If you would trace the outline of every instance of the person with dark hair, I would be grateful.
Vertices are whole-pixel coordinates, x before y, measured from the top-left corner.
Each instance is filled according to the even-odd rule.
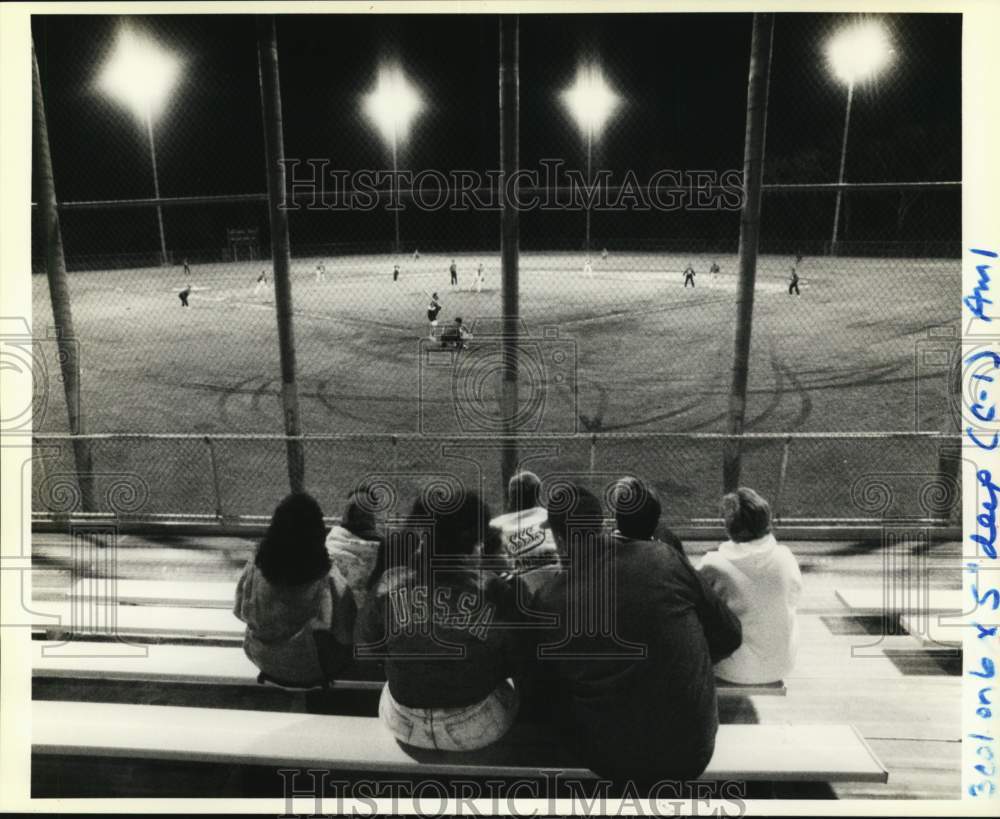
[[[444,499],[427,493],[415,502],[407,525],[410,534],[421,542],[413,562],[388,569],[379,581],[362,614],[362,643],[357,648],[360,657],[383,657],[387,681],[379,706],[380,718],[400,742],[416,747],[458,751],[485,747],[503,736],[511,726],[519,708],[519,695],[511,680],[519,666],[512,590],[497,574],[482,567],[479,556],[487,529],[489,510],[473,492]]]
[[[178,294],[182,307],[189,307],[188,299],[192,290],[191,284],[187,284],[185,288],[181,291]]]
[[[349,662],[356,608],[350,588],[340,572],[332,566],[324,542],[326,534],[322,511],[316,501],[306,492],[289,494],[277,507],[266,532],[238,582],[234,614],[247,625],[244,641],[245,653],[270,681],[293,686],[318,685]]]
[[[612,510],[615,514],[617,529],[615,534],[619,537],[636,540],[651,540],[658,539],[683,552],[682,541],[670,530],[659,525],[663,507],[655,488],[632,476],[626,476],[618,480],[612,492]]]
[[[508,482],[507,503],[511,511],[490,520],[490,528],[500,540],[499,554],[504,557],[510,570],[519,572],[535,566],[558,562],[558,555],[554,540],[548,527],[547,513],[540,501],[541,482],[535,473],[525,470],[514,474]]]
[[[637,788],[647,788],[656,781],[697,779],[712,758],[719,719],[712,664],[731,654],[741,644],[740,622],[702,580],[680,550],[666,548],[655,540],[619,537],[612,541],[603,523],[601,503],[582,487],[574,487],[548,502],[549,523],[562,558],[562,568],[544,567],[534,571],[545,578],[521,595],[530,609],[557,618],[558,625],[533,628],[535,651],[527,695],[553,691],[557,701],[549,708],[588,767],[619,785],[630,780]],[[527,585],[531,571],[517,580]]]
[[[540,505],[541,481],[535,473],[527,470],[522,470],[512,476],[508,482],[507,493],[507,500],[510,511],[517,512],[534,508]]]
[[[363,610],[369,594],[384,570],[385,560],[382,553],[385,547],[383,537],[379,534],[374,511],[377,507],[377,500],[369,487],[361,486],[350,493],[340,524],[334,525],[327,534],[325,543],[331,562],[344,578],[351,589],[358,611]]]
[[[741,621],[744,639],[741,648],[717,665],[716,674],[720,679],[740,684],[760,684],[779,681],[794,668],[798,642],[796,610],[802,587],[801,573],[794,555],[787,547],[778,543],[771,531],[771,517],[769,503],[752,489],[741,487],[722,498],[721,512],[730,539],[704,556],[699,566],[700,573]]]

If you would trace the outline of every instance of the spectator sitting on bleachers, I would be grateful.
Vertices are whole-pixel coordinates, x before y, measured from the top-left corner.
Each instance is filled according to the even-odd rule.
[[[517,661],[515,632],[504,626],[514,619],[513,591],[496,573],[481,568],[479,552],[487,530],[489,511],[474,493],[466,493],[446,510],[433,510],[431,502],[416,501],[408,523],[413,534],[420,537],[420,548],[410,564],[392,567],[382,576],[361,615],[359,657],[376,656],[384,657],[387,682],[379,706],[380,717],[399,742],[418,747],[457,751],[484,747],[503,736],[514,721],[520,698],[510,679],[515,674]]]
[[[316,686],[350,661],[356,607],[350,588],[338,570],[332,566],[324,544],[325,528],[322,512],[317,502],[307,493],[293,493],[280,502],[274,513],[267,531],[238,581],[234,614],[247,625],[244,641],[244,651],[269,681],[292,686]]]
[[[740,622],[702,580],[682,552],[653,540],[618,538],[609,543],[599,500],[579,486],[559,503],[549,502],[549,520],[565,569],[556,573],[546,566],[536,571],[550,576],[530,597],[530,608],[559,618],[559,625],[535,629],[536,646],[529,697],[548,689],[561,698],[551,708],[587,767],[617,783],[631,782],[642,789],[657,781],[697,779],[713,756],[718,719],[713,663],[732,653],[740,644]]]
[[[778,543],[771,531],[769,503],[752,489],[742,487],[723,497],[721,505],[725,525],[730,539],[704,556],[699,566],[702,575],[739,618],[743,629],[743,644],[737,651],[717,665],[716,674],[721,680],[742,684],[768,683],[781,680],[794,666],[798,640],[796,609],[802,586],[801,574],[795,557],[787,547]]]
[[[618,480],[612,492],[612,510],[615,514],[616,526],[616,538],[639,540],[657,539],[683,553],[682,541],[669,529],[660,525],[662,505],[655,489],[636,478],[629,476]]]
[[[541,565],[558,562],[558,555],[553,537],[549,529],[547,512],[540,502],[541,483],[537,475],[529,471],[523,471],[512,476],[508,484],[507,501],[511,511],[490,520],[490,528],[496,532],[501,542],[500,552],[505,558],[511,571],[518,572]]]
[[[364,486],[349,494],[347,504],[340,524],[332,526],[326,538],[326,548],[332,563],[346,580],[352,591],[359,612],[363,610],[370,591],[376,584],[384,570],[385,560],[382,554],[384,547],[383,539],[378,530],[373,510],[376,505],[370,491]]]

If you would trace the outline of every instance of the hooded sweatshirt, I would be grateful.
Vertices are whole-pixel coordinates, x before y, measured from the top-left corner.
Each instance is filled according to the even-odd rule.
[[[359,612],[363,610],[369,595],[369,581],[376,564],[381,544],[378,540],[364,538],[353,533],[340,525],[334,525],[326,537],[326,548],[332,562],[350,587]]]
[[[245,653],[261,671],[276,681],[302,685],[313,685],[323,681],[324,673],[313,632],[329,632],[335,641],[344,646],[351,646],[353,626],[356,611],[352,595],[345,580],[335,567],[319,579],[295,586],[281,586],[270,583],[251,557],[238,583],[234,614],[247,625],[244,641]]]
[[[801,593],[802,579],[795,557],[786,546],[778,544],[772,534],[747,542],[724,541],[716,551],[706,553],[698,569],[742,622],[743,645],[715,667],[717,676],[726,681],[742,684],[764,683],[779,681],[793,669],[798,643],[796,608]]]

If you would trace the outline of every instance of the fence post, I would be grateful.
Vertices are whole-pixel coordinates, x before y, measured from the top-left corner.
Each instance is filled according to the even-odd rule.
[[[291,490],[295,493],[304,489],[304,456],[296,379],[296,360],[293,325],[293,309],[290,276],[290,249],[287,211],[283,205],[286,193],[282,116],[275,20],[273,15],[257,16],[258,56],[266,161],[276,315],[277,319],[288,474]]]
[[[215,515],[221,521],[224,517],[221,495],[221,488],[217,460],[213,440],[208,436],[204,436],[204,441],[207,445],[212,475],[215,504]]]
[[[45,244],[46,269],[55,328],[59,362],[65,395],[82,511],[87,512],[94,510],[92,462],[89,441],[76,437],[86,433],[81,403],[79,353],[74,326],[51,158],[46,116],[37,59],[32,40],[33,122],[33,147],[36,186],[35,195],[41,215]]]
[[[519,291],[519,214],[514,195],[508,197],[507,181],[519,167],[519,19],[517,15],[502,15],[499,20],[500,50],[499,75],[500,160],[501,179],[505,180],[501,194],[501,216],[502,354],[501,414],[506,445],[501,450],[501,485],[505,487],[517,468],[518,456],[516,423],[518,407],[518,377]]]
[[[744,427],[757,255],[758,251],[762,177],[771,48],[774,15],[754,13],[749,72],[744,156],[743,195],[739,249],[739,279],[737,303],[737,316],[729,407],[728,432],[741,437]],[[738,487],[741,468],[741,439],[726,440],[723,457],[723,488],[727,493]]]
[[[942,426],[943,433],[957,436],[961,436],[962,376],[962,369],[961,365],[962,353],[961,343],[958,344],[958,360],[952,364],[948,385],[949,409],[945,416]],[[950,443],[942,440],[938,447],[938,473],[946,484],[951,482],[960,487],[962,482],[961,476],[962,454],[961,441]],[[950,521],[956,518],[961,521],[961,504],[947,515]]]
[[[781,517],[781,506],[783,493],[786,480],[788,463],[791,444],[793,439],[790,435],[784,440],[779,471],[778,483],[775,493],[773,505],[773,519],[778,522]]]

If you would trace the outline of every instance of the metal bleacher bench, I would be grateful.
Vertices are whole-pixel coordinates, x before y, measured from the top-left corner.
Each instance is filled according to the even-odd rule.
[[[96,578],[87,578],[77,581],[67,589],[36,591],[33,597],[37,600],[58,600],[72,598],[83,600],[115,599],[119,604],[232,609],[235,599],[236,581],[204,581],[188,582],[178,581],[117,579],[112,582]]]
[[[929,599],[922,599],[916,594],[911,595],[906,599],[887,598],[882,587],[869,589],[848,589],[835,591],[836,596],[852,613],[877,615],[883,613],[908,614],[917,611],[925,611],[929,613],[959,613],[962,608],[962,591],[957,589],[930,589]]]
[[[455,753],[411,749],[397,743],[377,718],[178,707],[53,701],[32,702],[32,755],[178,761],[428,775],[538,778],[555,768],[561,770],[565,779],[594,779],[595,775],[568,757],[551,738],[535,736],[528,743],[510,737],[482,751]],[[886,782],[889,774],[854,727],[849,725],[736,725],[720,725],[713,758],[701,779],[714,780],[839,782],[846,781]]]
[[[912,653],[916,648],[928,652],[952,652],[961,647],[961,627],[950,626],[940,623],[938,618],[942,615],[958,616],[962,608],[962,591],[955,589],[931,589],[928,595],[921,600],[916,594],[905,600],[885,599],[884,589],[870,589],[836,590],[836,597],[856,615],[886,615],[897,617],[900,628],[909,635],[908,644],[900,644],[892,638],[886,638],[885,653]]]
[[[32,674],[34,679],[111,680],[168,684],[196,683],[222,685],[257,686],[257,669],[246,656],[241,647],[185,645],[157,643],[146,646],[146,656],[115,656],[112,643],[90,643],[73,640],[73,657],[63,652],[45,651],[47,646],[54,648],[55,644],[37,640],[33,644]],[[718,694],[723,697],[744,696],[785,696],[787,690],[782,682],[757,685],[738,685],[719,681],[717,685]],[[380,691],[384,681],[372,679],[354,679],[349,669],[342,679],[331,681],[332,688],[361,691]]]

